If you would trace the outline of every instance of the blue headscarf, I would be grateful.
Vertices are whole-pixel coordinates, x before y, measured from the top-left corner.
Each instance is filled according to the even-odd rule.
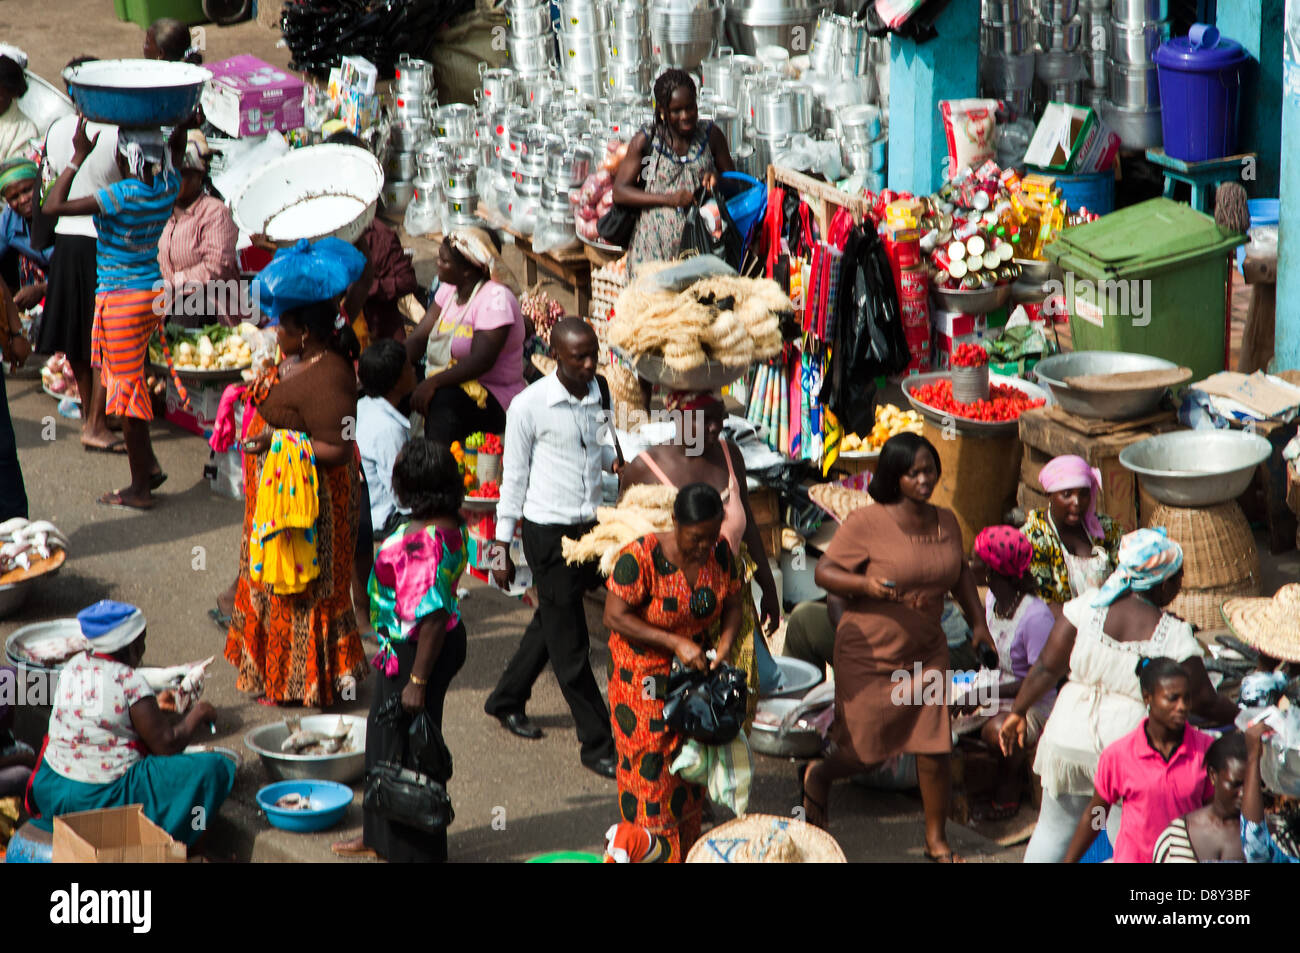
[[[366,264],[365,256],[353,246],[337,238],[327,237],[314,242],[303,239],[291,247],[280,249],[272,260],[256,277],[253,288],[254,299],[262,312],[275,324],[285,311],[338,298],[361,276]]]
[[[1110,605],[1127,591],[1147,591],[1154,588],[1175,574],[1183,564],[1183,552],[1177,543],[1168,539],[1165,527],[1139,529],[1121,538],[1118,550],[1118,567],[1091,599],[1091,605],[1098,608]]]

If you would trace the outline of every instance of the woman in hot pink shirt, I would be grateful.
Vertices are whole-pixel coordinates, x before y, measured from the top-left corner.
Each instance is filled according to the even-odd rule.
[[[1158,657],[1139,660],[1138,673],[1149,716],[1138,728],[1103,750],[1094,779],[1095,793],[1082,816],[1064,860],[1077,863],[1102,829],[1110,806],[1122,802],[1120,829],[1114,848],[1115,863],[1150,863],[1157,838],[1171,821],[1208,802],[1214,793],[1204,768],[1204,757],[1214,738],[1186,723],[1189,706],[1189,680],[1183,668],[1171,659]]]

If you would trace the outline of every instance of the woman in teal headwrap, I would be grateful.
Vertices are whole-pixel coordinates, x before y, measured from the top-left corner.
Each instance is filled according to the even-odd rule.
[[[1048,691],[1068,674],[1038,744],[1034,767],[1042,781],[1043,801],[1038,824],[1026,852],[1025,862],[1061,862],[1080,817],[1093,793],[1093,778],[1101,751],[1139,726],[1146,712],[1135,667],[1136,657],[1168,657],[1181,664],[1188,677],[1191,712],[1216,725],[1232,723],[1237,707],[1214,690],[1204,667],[1201,647],[1190,624],[1164,610],[1181,589],[1183,550],[1160,529],[1139,529],[1120,540],[1117,568],[1099,589],[1091,590],[1067,602],[1039,658],[1018,692],[1013,710],[1004,722],[999,736],[1005,754],[1025,745],[1025,714]]]
[[[38,168],[34,162],[25,158],[15,158],[0,162],[0,195],[4,200],[4,207],[0,214],[0,257],[12,249],[19,255],[18,286],[13,295],[15,304],[19,310],[27,310],[39,303],[46,294],[46,273],[49,268],[49,255],[52,249],[37,249],[31,243],[31,223],[39,176]]]

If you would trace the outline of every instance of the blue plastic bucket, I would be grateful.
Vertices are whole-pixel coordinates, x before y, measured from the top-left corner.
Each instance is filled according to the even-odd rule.
[[[765,212],[767,198],[765,185],[753,176],[738,172],[727,172],[720,175],[719,188],[726,200],[727,211],[739,231],[744,238],[747,247],[755,225]]]
[[[1071,212],[1084,208],[1093,213],[1100,215],[1109,214],[1115,210],[1115,174],[1113,168],[1104,172],[1074,175],[1066,175],[1050,172],[1043,173],[1055,178],[1056,185],[1060,188],[1063,200]]]
[[[1242,67],[1250,57],[1239,43],[1221,36],[1213,26],[1196,24],[1186,37],[1175,38],[1159,47],[1153,56],[1157,66],[1162,115],[1164,150],[1169,157],[1185,161],[1205,161],[1235,154],[1238,140],[1238,115]]]
[[[1280,206],[1280,200],[1276,198],[1249,199],[1248,205],[1251,227],[1262,226],[1275,226],[1279,224]],[[1237,265],[1239,269],[1243,268],[1246,255],[1246,246],[1238,246],[1236,253]]]

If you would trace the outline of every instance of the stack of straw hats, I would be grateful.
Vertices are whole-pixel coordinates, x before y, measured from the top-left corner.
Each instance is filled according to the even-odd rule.
[[[1293,583],[1282,587],[1272,598],[1236,598],[1225,601],[1222,607],[1222,615],[1237,637],[1266,655],[1283,661],[1300,663],[1300,583]]]

